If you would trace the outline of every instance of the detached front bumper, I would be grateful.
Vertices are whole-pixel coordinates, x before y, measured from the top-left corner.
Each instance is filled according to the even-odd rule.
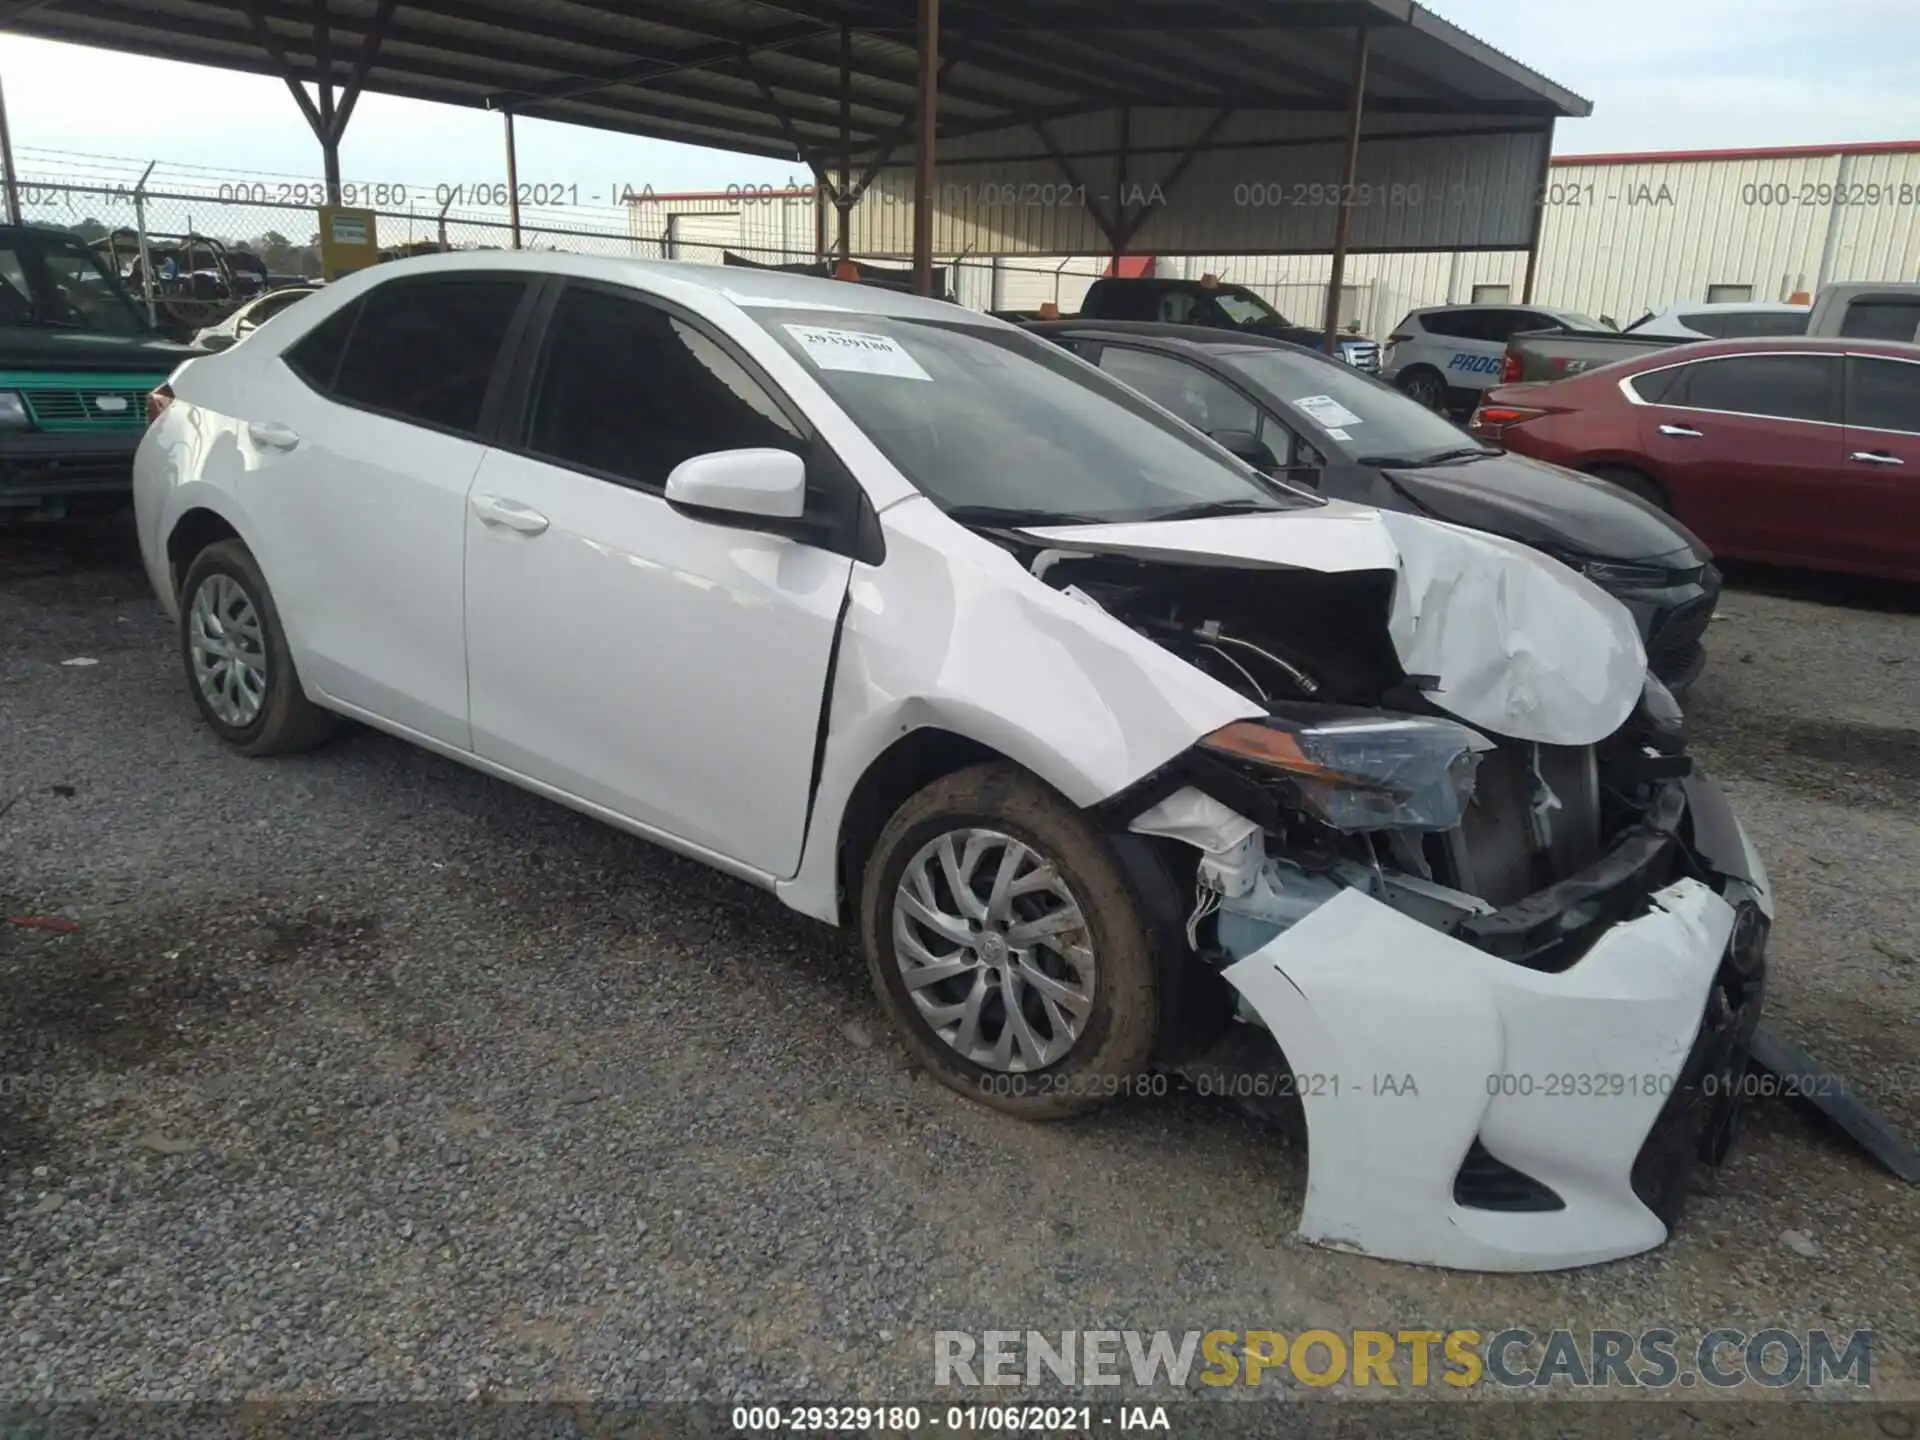
[[[1306,1116],[1310,1168],[1299,1233],[1308,1240],[1384,1258],[1473,1270],[1526,1271],[1572,1267],[1638,1253],[1664,1242],[1677,1218],[1699,1158],[1718,1159],[1730,1139],[1735,1095],[1763,995],[1765,923],[1772,909],[1764,873],[1715,789],[1698,779],[1689,782],[1696,859],[1724,883],[1724,896],[1698,879],[1680,879],[1650,894],[1646,912],[1608,927],[1570,967],[1550,972],[1512,963],[1420,923],[1356,890],[1348,890],[1224,972],[1279,1043]]]

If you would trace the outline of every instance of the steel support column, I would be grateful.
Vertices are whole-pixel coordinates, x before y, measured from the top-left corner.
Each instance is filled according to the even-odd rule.
[[[1539,253],[1544,223],[1546,193],[1551,174],[1551,156],[1553,141],[1553,124],[1549,122],[1546,132],[1525,264],[1521,303],[1530,305],[1533,300]]]
[[[5,200],[9,225],[20,226],[22,222],[19,194],[9,127],[4,102],[4,95],[0,92],[0,165],[4,165]]]
[[[852,203],[853,167],[851,121],[852,89],[852,32],[850,27],[842,26],[839,39],[839,67],[840,172],[835,189],[835,203],[837,218],[836,255],[841,262],[851,259],[850,231],[850,211]]]
[[[503,110],[509,218],[510,222],[511,248],[517,250],[522,248],[520,208],[517,181],[517,158],[514,125],[514,112],[509,108]]]
[[[325,186],[329,205],[339,205],[341,196],[339,145],[366,78],[375,61],[389,25],[397,0],[381,0],[370,24],[364,30],[354,68],[345,86],[336,95],[329,14],[326,0],[314,0],[312,27],[316,61],[315,96],[309,96],[279,35],[268,24],[259,0],[247,0],[247,17],[253,33],[274,62],[321,147]]]
[[[938,100],[940,80],[939,39],[939,0],[918,0],[918,74],[919,98],[915,158],[913,249],[914,286],[917,294],[932,295],[932,262],[935,174],[937,162]]]
[[[1350,244],[1354,195],[1356,185],[1370,47],[1370,31],[1364,25],[1356,31],[1350,87],[1348,123],[1341,179],[1340,201],[1335,220],[1335,230],[1324,322],[1324,346],[1327,353],[1337,354],[1337,338],[1347,248]]]

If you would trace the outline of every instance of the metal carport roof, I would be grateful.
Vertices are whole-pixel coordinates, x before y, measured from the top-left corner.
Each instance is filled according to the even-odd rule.
[[[34,36],[240,70],[363,85],[366,89],[782,158],[841,153],[843,94],[856,159],[910,131],[916,103],[916,0],[261,0],[30,0],[0,9],[0,27]],[[1249,109],[1346,110],[1350,62],[1343,30],[1373,28],[1368,107],[1372,113],[1501,114],[1547,118],[1588,114],[1589,103],[1408,0],[943,0],[940,134],[989,129],[1118,105],[1185,104]]]
[[[931,196],[936,154],[957,143],[975,165],[1004,140],[1009,160],[1029,156],[1050,125],[1111,119],[1124,183],[1129,113],[1153,106],[1190,157],[1204,154],[1228,119],[1346,115],[1345,142],[1329,161],[1326,138],[1254,129],[1245,145],[1324,147],[1312,162],[1352,189],[1363,143],[1361,101],[1399,146],[1423,136],[1525,135],[1529,142],[1483,170],[1544,172],[1554,118],[1589,114],[1589,103],[1408,0],[221,0],[0,0],[0,27],[38,37],[283,77],[320,141],[329,192],[338,195],[338,145],[361,90],[500,110],[508,116],[510,190],[512,117],[538,118],[805,162],[840,213],[840,251],[847,254],[848,214],[901,145],[917,152],[911,199]],[[1537,235],[1537,205],[1519,213],[1511,204],[1469,241],[1513,242],[1518,212]],[[924,276],[930,266],[934,202],[913,205],[915,264]],[[1118,208],[1089,208],[1116,254],[1135,232]],[[1330,237],[1338,266],[1354,206],[1343,200]],[[1434,150],[1415,157],[1433,172],[1460,159]],[[1162,176],[1178,179],[1185,161],[1163,164]]]

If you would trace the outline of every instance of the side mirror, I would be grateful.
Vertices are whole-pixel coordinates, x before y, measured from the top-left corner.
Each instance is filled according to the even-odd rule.
[[[767,520],[798,520],[804,515],[806,464],[800,455],[780,449],[754,448],[712,452],[685,460],[668,475],[664,493],[667,502],[697,518],[724,521],[729,515]]]
[[[249,333],[258,328],[259,321],[251,317],[237,321],[235,329],[237,334],[244,335]]]
[[[1274,468],[1278,463],[1271,451],[1253,431],[1225,429],[1209,432],[1210,438],[1249,465],[1264,471]]]

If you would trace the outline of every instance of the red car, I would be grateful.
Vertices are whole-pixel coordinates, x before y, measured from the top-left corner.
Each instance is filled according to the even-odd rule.
[[[1487,393],[1469,426],[1475,435],[1522,454],[1601,476],[1667,509],[1719,555],[1920,581],[1920,344],[1798,337],[1716,341],[1672,347],[1549,383],[1497,387]]]

